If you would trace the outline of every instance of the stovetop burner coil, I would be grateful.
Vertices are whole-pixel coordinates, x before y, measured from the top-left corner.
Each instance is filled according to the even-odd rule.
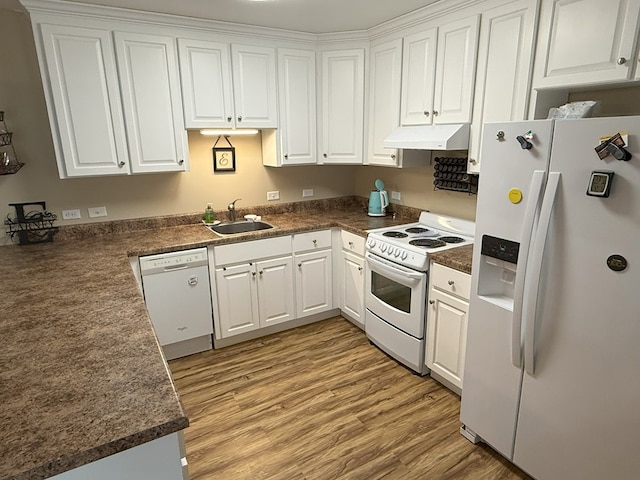
[[[464,242],[464,239],[460,237],[454,236],[443,236],[438,238],[441,240],[447,243],[451,243],[452,244]]]
[[[440,239],[422,238],[410,240],[409,244],[412,245],[421,247],[432,248],[441,247],[446,245],[446,243]]]
[[[389,231],[383,233],[383,236],[397,238],[404,238],[408,236],[406,233],[395,231]]]

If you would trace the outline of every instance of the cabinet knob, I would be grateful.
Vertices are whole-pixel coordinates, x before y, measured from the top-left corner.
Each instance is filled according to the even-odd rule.
[[[619,57],[617,60],[617,64],[620,65],[624,65],[627,61],[628,60],[624,57]]]
[[[263,270],[259,271],[259,274],[262,276],[263,275],[263,271],[261,271]]]
[[[284,154],[284,158],[287,159],[288,158],[288,154]]]
[[[313,241],[312,239],[312,243],[315,245],[313,246],[317,246],[317,240],[315,239]]]
[[[238,116],[237,119],[238,122],[241,122],[243,117],[242,116]]]
[[[326,158],[327,158],[327,154],[325,153],[323,153],[323,157]]]
[[[440,113],[436,110],[433,111],[433,116],[438,116],[439,114]]]
[[[453,286],[455,282],[452,280],[448,280],[448,285]]]
[[[351,241],[348,242],[348,243],[350,247],[351,248],[355,247],[354,246],[354,243]]]
[[[300,268],[302,267],[302,264],[300,263],[299,262],[297,266]]]
[[[359,266],[358,269],[360,271],[364,270],[363,269],[363,267]]]
[[[429,304],[432,305],[436,302],[433,300],[429,300]]]
[[[392,160],[395,160],[396,156],[395,154],[391,154],[390,157]]]
[[[183,165],[184,163],[184,159],[180,159],[178,162],[179,165]]]
[[[232,120],[232,116],[230,115],[228,116],[227,117],[227,122],[229,122],[229,124]]]
[[[256,276],[256,272],[252,272],[252,276],[255,277]]]
[[[477,160],[472,158],[469,158],[469,163],[475,165],[477,162]]]
[[[503,141],[505,139],[505,135],[504,131],[501,130],[497,132],[496,136],[498,141]]]
[[[423,113],[427,118],[430,114],[431,113],[427,110],[426,109]]]
[[[121,168],[125,166],[125,162],[122,161],[118,163],[118,166]]]

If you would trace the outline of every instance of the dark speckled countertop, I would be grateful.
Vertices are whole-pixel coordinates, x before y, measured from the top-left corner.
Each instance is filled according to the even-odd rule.
[[[0,298],[0,337],[4,341],[0,353],[0,432],[0,479],[43,479],[186,428],[188,423],[130,267],[128,257],[262,238],[336,227],[364,236],[368,229],[412,222],[418,218],[368,217],[359,207],[333,211],[293,212],[263,216],[264,220],[276,225],[274,229],[221,238],[198,224],[64,240],[63,234],[51,244],[0,247],[0,275],[3,280]]]

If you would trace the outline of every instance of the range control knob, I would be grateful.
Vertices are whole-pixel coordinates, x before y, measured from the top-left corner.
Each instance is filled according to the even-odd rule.
[[[394,255],[397,257],[400,256],[401,251],[400,249],[396,247],[394,251]]]
[[[369,238],[367,241],[367,245],[371,248],[375,247],[376,243],[376,242],[373,238]]]
[[[386,252],[387,248],[387,245],[383,243],[383,244],[380,245],[380,249],[383,253]]]
[[[405,260],[406,259],[408,255],[406,251],[402,251],[401,258],[403,260]]]

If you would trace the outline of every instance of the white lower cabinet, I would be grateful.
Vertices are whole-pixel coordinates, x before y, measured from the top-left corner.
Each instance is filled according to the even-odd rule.
[[[340,308],[342,315],[348,318],[362,328],[364,328],[365,322],[365,316],[364,312],[365,306],[364,300],[365,284],[365,273],[364,269],[365,265],[364,255],[365,251],[365,238],[342,230],[341,235],[340,269],[338,282],[340,287]]]
[[[428,299],[427,340],[426,344],[425,361],[427,366],[431,371],[433,377],[460,393],[463,387],[463,374],[464,370],[470,288],[470,275],[435,263],[431,263]]]
[[[274,238],[213,247],[213,257],[215,265],[212,293],[214,308],[214,321],[216,338],[221,339],[295,319],[292,246],[290,236]]]
[[[333,308],[332,279],[332,273],[331,230],[324,230],[293,235],[294,262],[295,266],[296,303],[296,315],[301,317],[323,312]]]

